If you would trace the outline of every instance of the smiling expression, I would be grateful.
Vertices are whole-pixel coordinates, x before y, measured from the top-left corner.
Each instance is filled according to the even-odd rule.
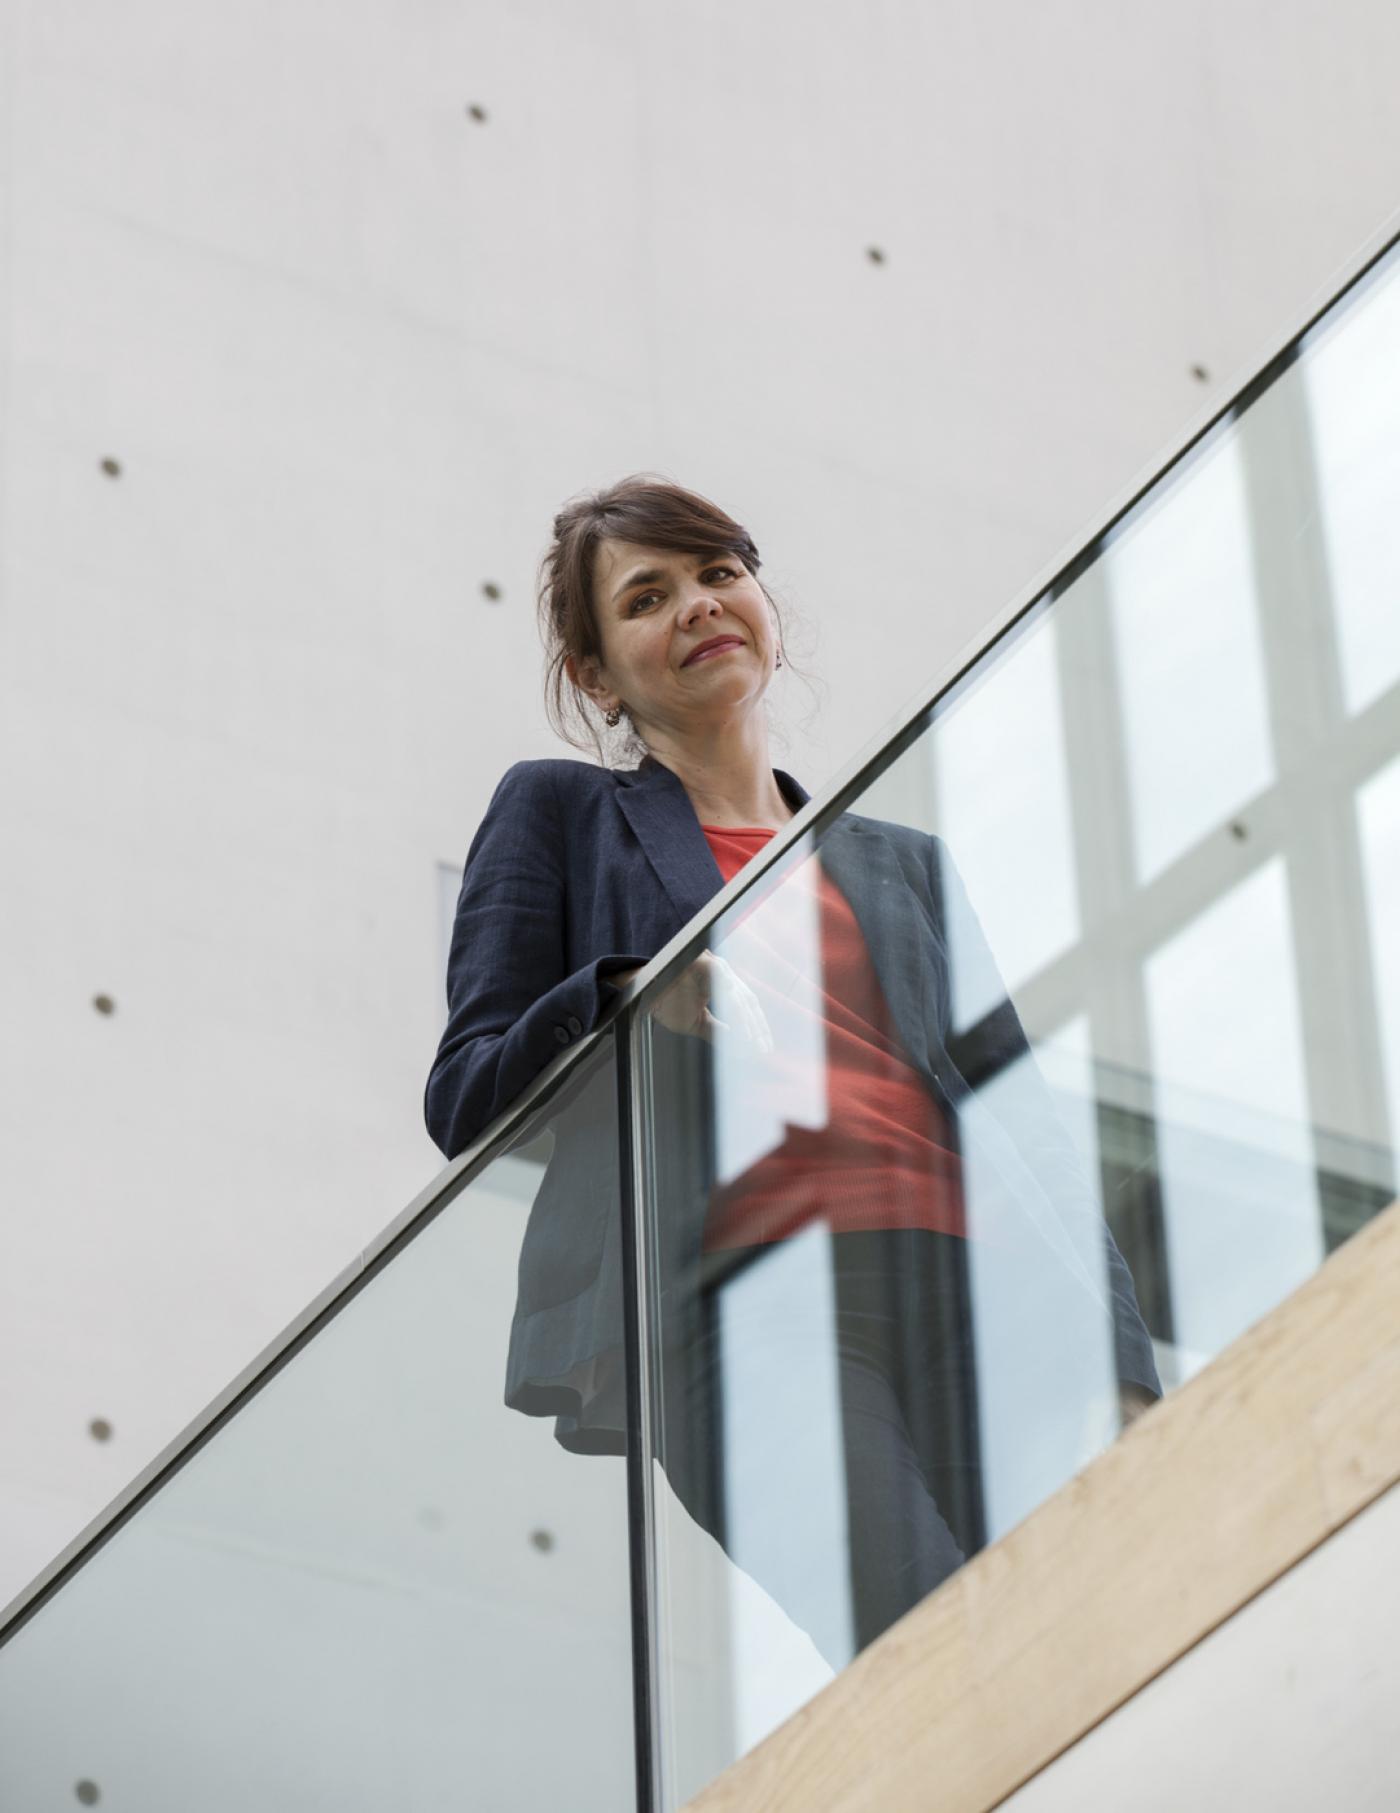
[[[602,659],[578,663],[572,677],[605,710],[621,702],[641,733],[648,727],[682,729],[708,718],[721,719],[760,699],[772,675],[777,646],[770,606],[757,579],[738,557],[723,551],[694,555],[608,538],[599,543],[594,564],[593,601]]]

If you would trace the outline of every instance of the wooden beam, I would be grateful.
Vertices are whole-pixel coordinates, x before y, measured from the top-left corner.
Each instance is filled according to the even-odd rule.
[[[1340,1248],[1309,1281],[1186,1385],[1141,1417],[1088,1469],[860,1654],[828,1687],[689,1804],[689,1813],[980,1813],[1011,1793],[1400,1479],[1400,1207],[1397,1203]]]

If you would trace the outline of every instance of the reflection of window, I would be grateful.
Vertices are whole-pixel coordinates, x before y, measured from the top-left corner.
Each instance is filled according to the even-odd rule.
[[[770,1249],[727,1282],[720,1298],[722,1471],[727,1551],[739,1568],[768,1581],[788,1579],[784,1603],[807,1605],[806,1629],[820,1635],[825,1653],[854,1654],[840,1384],[835,1335],[836,1304],[830,1231],[816,1225]],[[831,1674],[814,1654],[808,1688],[794,1699],[792,1679],[775,1676],[769,1664],[772,1639],[746,1581],[731,1577],[733,1713],[740,1752],[758,1741]]]
[[[1138,878],[1148,881],[1273,778],[1255,590],[1238,441],[1222,441],[1105,555],[1105,570],[1110,597]]]
[[[1075,886],[1066,758],[1059,710],[1054,625],[1044,618],[1001,665],[941,723],[937,755],[938,821],[1009,990],[1053,959],[1080,934],[1080,918]],[[1003,993],[988,973],[986,998],[971,998],[972,968],[954,961],[952,1015],[957,1029],[971,1025],[999,1003]]]
[[[1299,1286],[1323,1257],[1284,866],[1276,859],[1216,902],[1149,959],[1146,980],[1158,1123],[1157,1136],[1173,1322],[1178,1343],[1203,1362]]]
[[[1036,1047],[1036,1059],[1055,1099],[1056,1109],[1074,1143],[1087,1178],[1097,1176],[1099,1163],[1096,1089],[1088,1015],[1082,1015],[1063,1025]]]
[[[983,1499],[988,1540],[996,1540],[1071,1478],[1115,1433],[1117,1377],[1110,1320],[1095,1310],[1093,1291],[1105,1289],[1106,1263],[1100,1228],[1091,1212],[1077,1226],[1060,1216],[1048,1193],[1037,1201],[1038,1184],[1054,1170],[1062,1190],[1074,1189],[1047,1133],[1036,1061],[1026,1054],[1001,1071],[960,1107],[959,1127],[969,1239],[966,1250],[972,1304]],[[1073,1116],[1081,1137],[1095,1145],[1087,1047],[1067,1028],[1047,1072],[1052,1088],[1067,1083],[1080,1100]],[[1096,1164],[1082,1168],[1083,1208],[1099,1208]],[[1028,1166],[1020,1175],[1005,1136]]]
[[[1400,761],[1393,760],[1361,789],[1357,803],[1364,875],[1364,892],[1370,932],[1371,952],[1377,1000],[1376,1009],[1384,1063],[1391,1145],[1400,1139],[1400,939],[1395,928],[1400,927]]]
[[[1317,488],[1321,504],[1346,710],[1355,713],[1400,679],[1400,518],[1395,505],[1400,495],[1400,275],[1394,273],[1353,309],[1343,312],[1334,333],[1304,356],[1304,386],[1314,437]]]
[[[714,1125],[717,1179],[722,1183],[732,1182],[784,1141],[790,1128],[822,1129],[828,1122],[824,980],[817,863],[810,857],[759,903],[745,910],[721,939],[719,952],[725,964],[715,973],[712,1009],[722,1028],[715,1034]],[[772,1037],[772,1050],[762,1049],[745,1032],[745,1015],[733,992],[735,984],[750,991]]]

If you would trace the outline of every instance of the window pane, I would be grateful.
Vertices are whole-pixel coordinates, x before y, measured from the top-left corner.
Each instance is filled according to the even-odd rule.
[[[1148,881],[1274,778],[1239,441],[1230,436],[1205,453],[1181,482],[1107,550],[1105,559],[1126,752],[1137,875]]]
[[[1302,1044],[1283,862],[1275,860],[1214,904],[1148,961],[1146,976],[1158,1118],[1157,1132],[1174,1331],[1189,1371],[1190,1355],[1211,1356],[1299,1285],[1321,1263],[1323,1244],[1302,1060]]]
[[[1056,638],[1052,619],[1044,616],[941,725],[935,769],[939,820],[978,905],[982,922],[1008,985],[1014,987],[1048,963],[1079,935],[1080,919],[1075,885],[1066,759],[1059,701]],[[970,1026],[997,1004],[991,993],[976,986],[970,966],[956,965],[952,1014],[958,1027]],[[1025,913],[1022,903],[1030,892],[1036,897],[1036,912]]]

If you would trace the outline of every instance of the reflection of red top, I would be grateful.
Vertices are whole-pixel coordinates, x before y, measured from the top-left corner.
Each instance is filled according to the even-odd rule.
[[[715,1075],[719,1174],[704,1240],[706,1249],[779,1241],[819,1218],[835,1231],[913,1227],[965,1235],[960,1160],[950,1148],[944,1112],[906,1058],[856,918],[844,897],[811,857],[727,933],[720,953],[755,995],[774,1035],[775,1052],[750,1056],[735,1039]],[[701,827],[726,882],[772,838],[771,829]],[[720,1019],[728,1013],[722,994],[716,1004]]]

